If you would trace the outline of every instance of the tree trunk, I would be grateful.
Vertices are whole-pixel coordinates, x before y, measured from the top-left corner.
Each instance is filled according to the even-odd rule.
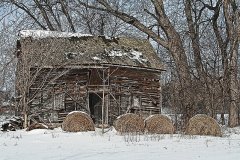
[[[226,24],[226,31],[229,41],[229,51],[228,49],[229,55],[229,62],[228,73],[229,77],[228,78],[229,80],[228,89],[230,101],[229,112],[229,125],[230,127],[234,127],[238,125],[238,94],[237,71],[238,67],[237,64],[238,54],[239,44],[240,24],[240,20],[239,13],[240,11],[235,1],[228,0],[224,0],[226,1],[223,1],[223,8],[224,16]]]
[[[230,99],[229,114],[229,125],[230,127],[234,127],[238,125],[238,102],[237,104],[238,98],[238,91],[237,68],[237,60],[238,44],[235,44],[237,45],[232,48],[234,48],[232,54],[230,62],[229,73],[230,74],[229,79],[229,95]]]
[[[194,114],[193,105],[194,107],[194,95],[192,92],[193,90],[191,81],[191,77],[186,55],[179,35],[177,34],[173,34],[175,38],[171,38],[174,40],[169,43],[173,44],[169,47],[169,49],[172,55],[176,65],[176,69],[177,71],[180,84],[180,88],[182,93],[179,96],[182,107],[182,109],[184,116],[184,125],[187,125],[188,121]]]
[[[28,119],[27,108],[26,97],[24,94],[23,101],[23,105],[24,109],[23,107],[24,114],[23,112],[24,116],[24,122],[23,127],[26,128],[28,127]]]

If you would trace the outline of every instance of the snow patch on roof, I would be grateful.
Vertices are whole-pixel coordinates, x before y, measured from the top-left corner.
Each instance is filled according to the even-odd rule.
[[[138,60],[140,62],[147,62],[147,60],[143,58],[143,54],[142,53],[138,51],[133,50],[130,52],[131,56],[132,57],[128,57],[131,59]]]
[[[100,58],[95,56],[91,58],[94,60],[99,61],[102,59]]]
[[[126,53],[125,53],[119,50],[115,51],[117,50],[111,50],[108,55],[111,57],[120,57],[126,55],[128,54]]]
[[[136,60],[141,63],[146,63],[148,60],[144,58],[142,52],[136,51],[137,50],[132,50],[124,52],[120,50],[112,50],[110,51],[109,51],[108,55],[111,57],[119,57],[126,56],[131,59],[134,60]]]
[[[22,30],[21,32],[20,30],[19,36],[22,38],[31,37],[35,39],[49,38],[52,37],[60,37],[58,38],[62,37],[64,38],[75,37],[91,37],[94,35],[88,34],[76,33],[64,32],[54,31],[38,30]]]
[[[114,38],[112,37],[106,36],[104,37],[108,40],[112,40]]]

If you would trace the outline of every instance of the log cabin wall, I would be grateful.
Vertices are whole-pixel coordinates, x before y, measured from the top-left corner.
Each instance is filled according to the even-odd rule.
[[[112,67],[103,67],[101,68],[75,69],[43,69],[36,78],[33,84],[30,88],[29,97],[31,99],[30,108],[30,114],[31,118],[37,121],[43,121],[46,123],[58,123],[63,121],[63,119],[69,112],[77,110],[83,111],[89,113],[97,125],[102,123],[113,124],[113,122],[119,115],[127,113],[136,113],[145,117],[154,114],[160,113],[161,103],[161,89],[159,81],[160,73],[134,69],[130,68]],[[37,72],[33,68],[31,72]],[[104,102],[103,99],[103,94],[104,96]]]
[[[110,106],[109,110],[110,116],[109,114],[110,123],[115,120],[116,117],[122,114],[127,113],[135,113],[140,114],[145,117],[149,116],[151,114],[158,114],[162,111],[160,110],[161,106],[161,89],[159,80],[160,76],[160,73],[151,72],[144,70],[139,70],[128,68],[112,68],[110,72],[111,73],[110,78]]]

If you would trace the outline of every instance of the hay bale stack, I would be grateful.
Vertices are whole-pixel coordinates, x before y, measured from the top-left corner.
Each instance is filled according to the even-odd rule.
[[[188,125],[186,129],[186,134],[193,135],[207,135],[218,136],[222,136],[221,129],[216,120],[206,115],[197,115],[193,117],[189,120],[189,121]]]
[[[159,115],[160,114],[156,115],[152,115],[148,117],[145,121],[145,130],[147,133],[154,134],[173,134],[174,132],[174,126],[171,120],[171,119],[164,115]]]
[[[131,113],[127,113],[127,114],[122,115],[118,117],[114,124],[115,129],[120,133],[122,134],[123,133],[143,133],[144,131],[144,119],[138,115],[136,114]]]
[[[95,130],[93,121],[89,115],[83,112],[79,111],[76,111],[69,113],[64,120],[62,124],[62,128],[64,131],[73,132],[78,132],[93,131]]]

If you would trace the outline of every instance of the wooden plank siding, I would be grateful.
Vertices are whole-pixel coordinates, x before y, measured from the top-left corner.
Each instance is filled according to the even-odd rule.
[[[30,105],[30,116],[38,121],[43,121],[46,123],[61,123],[66,115],[70,112],[76,110],[84,111],[90,114],[96,123],[102,123],[103,119],[106,124],[112,124],[116,117],[122,114],[131,112],[143,115],[145,117],[150,115],[160,113],[161,109],[161,87],[159,82],[160,74],[159,72],[152,72],[128,68],[114,67],[94,68],[88,67],[90,68],[78,69],[71,69],[67,68],[63,69],[42,69],[40,74],[38,74],[29,90],[29,98],[32,99]],[[104,93],[104,101],[103,110],[102,107],[103,91]],[[102,119],[102,110],[104,112],[104,116]],[[36,70],[32,70],[34,73]]]

